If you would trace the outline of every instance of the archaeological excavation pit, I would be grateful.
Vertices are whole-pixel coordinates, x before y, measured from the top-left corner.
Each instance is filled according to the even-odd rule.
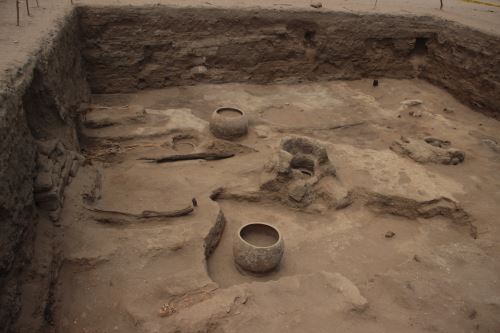
[[[64,15],[56,30],[15,76],[0,85],[1,175],[0,332],[387,332],[497,332],[500,328],[500,223],[500,97],[500,36],[432,16],[300,10],[285,10],[76,5]],[[258,274],[244,273],[234,260],[238,237],[257,248],[275,248],[278,260]],[[271,243],[239,228],[255,221],[267,221]]]

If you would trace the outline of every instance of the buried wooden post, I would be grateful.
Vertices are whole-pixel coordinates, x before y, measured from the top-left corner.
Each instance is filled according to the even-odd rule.
[[[36,4],[38,8],[39,6],[39,2],[40,1],[36,0]]]
[[[32,16],[30,15],[29,6],[29,0],[25,0],[26,4],[27,14],[28,16]]]
[[[15,25],[19,26],[20,24],[19,8],[19,0],[16,0],[16,20],[17,24]]]
[[[440,0],[440,10],[444,9],[443,8],[443,0]]]

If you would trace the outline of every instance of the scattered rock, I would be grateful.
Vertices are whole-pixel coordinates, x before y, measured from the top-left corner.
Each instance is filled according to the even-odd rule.
[[[487,146],[493,151],[496,153],[500,153],[500,146],[497,142],[497,141],[491,138],[484,138],[480,140],[482,141],[481,142]]]
[[[66,151],[66,150],[63,144],[59,141],[58,141],[54,150],[53,149],[53,153],[57,156],[61,156],[65,155]]]
[[[276,164],[275,167],[276,172],[280,174],[285,174],[289,173],[291,168],[290,164],[292,160],[293,156],[288,152],[283,150],[279,150],[281,151],[278,151],[278,159]]]
[[[373,192],[368,192],[362,193],[360,192],[356,195],[366,200],[365,205],[378,213],[383,213],[406,217],[410,219],[423,218],[427,219],[437,216],[448,218],[456,225],[467,228],[471,237],[477,238],[477,227],[473,224],[474,218],[468,213],[454,200],[444,197],[423,201],[418,201],[408,198],[397,196],[391,196]]]
[[[422,117],[424,114],[423,110],[418,109],[416,110],[412,108],[414,108],[418,106],[422,106],[423,102],[421,100],[415,99],[411,99],[413,100],[405,100],[400,103],[401,105],[399,109],[399,111],[403,111],[408,109],[411,108],[414,110],[409,110],[409,115],[413,117],[418,118]]]
[[[46,192],[36,193],[35,194],[35,201],[37,204],[39,208],[50,211],[54,211],[58,209],[60,206],[59,193],[55,190],[51,190]]]
[[[396,235],[395,233],[391,231],[387,231],[385,234],[385,238],[392,238]]]
[[[351,205],[354,201],[353,195],[351,191],[347,190],[339,181],[333,178],[323,178],[318,184],[315,188],[315,194],[318,199],[322,199],[329,208],[333,207],[337,210],[343,209]]]
[[[409,112],[409,115],[413,117],[418,118],[422,117],[423,115],[422,111],[417,110],[413,110]]]
[[[190,71],[193,76],[201,76],[207,73],[208,70],[206,66],[200,65],[193,67]]]
[[[316,8],[322,8],[322,3],[318,1],[314,2],[313,1],[310,5],[311,7]]]
[[[289,190],[288,193],[289,197],[297,202],[301,202],[308,192],[309,192],[310,188],[309,184],[303,181],[298,181],[298,182],[291,185]]]
[[[451,144],[451,142],[446,140],[442,140],[434,137],[426,137],[425,139],[424,137],[424,141],[433,146],[441,148],[448,148]]]
[[[38,148],[38,152],[43,155],[48,156],[53,152],[59,142],[57,139],[53,139],[51,140],[41,141],[37,141],[36,143]]]
[[[37,165],[37,169],[40,171],[44,171],[51,172],[53,168],[54,164],[54,162],[45,155],[41,154],[38,154],[36,163]]]
[[[269,126],[263,125],[259,125],[255,127],[255,131],[258,138],[268,138],[270,134],[271,130]]]
[[[390,147],[390,149],[403,156],[407,156],[419,163],[433,163],[449,165],[455,165],[463,162],[465,158],[465,154],[460,150],[452,148],[446,148],[450,143],[448,141],[432,138],[428,138],[429,142],[425,140],[420,140],[401,137],[401,139],[394,142]]]
[[[74,159],[71,165],[70,174],[71,177],[76,177],[79,167],[80,167],[80,163],[78,159]]]
[[[293,155],[303,154],[304,155],[310,155],[316,159],[319,164],[323,164],[329,161],[327,153],[325,147],[314,140],[306,137],[296,136],[291,136],[283,139],[281,143],[281,149],[288,152]]]
[[[163,304],[159,312],[159,316],[162,317],[166,317],[171,315],[177,312],[173,304]]]
[[[58,207],[56,210],[50,211],[48,215],[51,221],[53,222],[57,222],[59,219],[61,211],[61,207]]]
[[[46,171],[41,171],[43,172],[38,173],[35,179],[34,186],[34,191],[37,192],[42,192],[47,191],[51,189],[53,185],[52,174]]]
[[[280,148],[272,159],[267,163],[261,176],[261,181],[260,190],[264,191],[263,195],[282,202],[297,208],[304,208],[313,203],[317,197],[316,193],[323,191],[318,184],[317,190],[315,187],[321,179],[327,176],[336,177],[335,167],[331,163],[328,157],[325,147],[317,141],[306,137],[296,136],[285,137],[281,142]],[[331,207],[335,205],[335,201],[332,194],[327,193],[318,199],[327,207]]]
[[[362,296],[359,290],[353,282],[344,276],[339,273],[323,273],[329,280],[329,285],[334,288],[345,298],[346,302],[350,303],[351,309],[357,312],[361,312],[365,311],[368,307],[368,302],[366,298]]]
[[[37,161],[37,173],[34,180],[34,198],[37,205],[40,209],[50,211],[49,218],[53,221],[57,221],[59,217],[61,207],[64,200],[64,190],[70,179],[70,175],[74,177],[77,173],[80,161],[83,157],[78,153],[67,150],[61,141],[54,139],[55,140],[37,141],[38,150]]]
[[[402,107],[406,108],[411,107],[417,106],[423,104],[423,101],[416,99],[412,99],[414,100],[405,100],[401,102]]]

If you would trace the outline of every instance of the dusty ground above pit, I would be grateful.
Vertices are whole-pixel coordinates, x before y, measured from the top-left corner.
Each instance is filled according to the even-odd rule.
[[[495,332],[500,328],[499,237],[498,213],[500,148],[493,137],[500,131],[500,124],[466,108],[442,90],[421,81],[381,80],[375,89],[369,80],[268,86],[241,84],[205,85],[146,91],[132,94],[96,95],[84,122],[84,153],[92,163],[83,167],[66,191],[66,203],[60,219],[65,257],[58,283],[53,318],[54,329],[61,332],[109,331],[132,332],[222,332],[331,331],[331,327],[350,332]],[[332,193],[304,206],[266,194],[259,186],[266,177],[269,163],[277,156],[280,140],[291,135],[312,138],[325,148],[337,174],[328,174],[315,187],[318,193]],[[243,222],[264,221],[280,227],[286,250],[280,270],[261,278],[240,273],[233,264],[231,246],[234,232]],[[207,121],[216,106],[233,105],[246,111],[250,119],[250,134],[238,141],[221,143],[210,135]],[[401,145],[433,136],[440,145],[453,147],[465,154],[464,162],[448,166],[432,159],[418,162],[404,152],[390,148],[404,136]],[[219,161],[188,161],[158,164],[139,159],[215,148],[230,149],[237,156]],[[188,207],[194,197],[198,203],[190,215],[172,218],[140,219],[115,212],[138,214],[144,210],[167,211]],[[219,209],[224,212],[225,227],[218,248],[211,248],[222,227]],[[210,194],[220,186],[226,189],[215,202],[209,199]],[[346,204],[336,205],[343,198],[350,198]],[[334,130],[335,125],[352,125]],[[423,142],[425,147],[439,147]]]

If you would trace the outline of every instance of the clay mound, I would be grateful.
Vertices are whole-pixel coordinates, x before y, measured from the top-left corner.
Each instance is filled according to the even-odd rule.
[[[448,148],[451,143],[448,141],[430,137],[423,140],[419,140],[402,137],[400,140],[396,140],[390,147],[390,149],[403,156],[407,156],[419,163],[432,163],[450,165],[456,165],[463,162],[465,158],[465,154],[460,150],[452,148]]]

